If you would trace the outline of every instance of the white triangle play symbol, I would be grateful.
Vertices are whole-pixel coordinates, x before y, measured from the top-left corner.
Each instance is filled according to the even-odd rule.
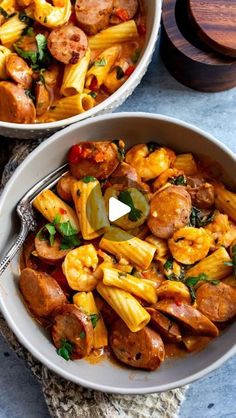
[[[131,208],[127,205],[123,203],[117,199],[113,197],[112,196],[109,200],[109,212],[108,216],[110,221],[113,222],[125,215],[129,213],[131,210]]]

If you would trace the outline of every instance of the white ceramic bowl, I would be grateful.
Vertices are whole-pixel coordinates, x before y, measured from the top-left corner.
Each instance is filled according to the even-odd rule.
[[[141,394],[159,391],[163,391],[187,384],[204,375],[219,366],[236,352],[236,323],[227,328],[224,333],[200,353],[192,354],[180,359],[165,361],[161,368],[154,372],[139,371],[116,366],[106,360],[94,366],[83,360],[71,362],[67,362],[57,355],[54,347],[47,334],[28,313],[21,299],[18,288],[18,280],[19,266],[17,256],[1,278],[0,293],[0,308],[9,325],[20,341],[37,359],[54,371],[65,378],[87,387],[107,392]],[[60,165],[64,160],[70,146],[78,141],[91,139],[124,138],[129,146],[142,142],[153,140],[182,152],[187,151],[203,154],[213,157],[217,163],[224,167],[229,179],[235,175],[236,167],[236,159],[233,153],[210,135],[193,126],[177,120],[164,116],[140,113],[120,113],[93,118],[68,127],[64,130],[55,134],[33,151],[16,171],[7,185],[0,200],[0,252],[3,256],[11,241],[15,239],[18,226],[15,206],[24,193],[41,178]]]
[[[90,110],[70,118],[54,122],[38,124],[20,124],[4,122],[0,121],[0,135],[2,135],[10,138],[29,139],[44,138],[64,127],[87,118],[110,112],[120,105],[129,97],[140,82],[147,70],[148,66],[151,61],[160,27],[161,14],[162,0],[143,0],[147,17],[147,30],[146,41],[138,64],[134,72],[124,84],[124,85],[103,102]]]

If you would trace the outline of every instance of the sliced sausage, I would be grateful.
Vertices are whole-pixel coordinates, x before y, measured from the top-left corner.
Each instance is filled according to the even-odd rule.
[[[159,367],[165,356],[164,344],[159,334],[148,327],[145,327],[141,330],[134,333],[130,331],[123,321],[119,319],[113,325],[110,337],[110,342],[113,352],[120,361],[130,366],[150,370],[154,370]]]
[[[187,190],[191,197],[193,205],[200,209],[209,209],[214,205],[215,199],[215,194],[214,187],[211,183],[203,182],[205,183],[199,185],[196,187],[191,187],[187,186]]]
[[[155,330],[159,332],[162,337],[167,341],[171,342],[176,343],[180,342],[182,339],[182,337],[179,326],[160,312],[155,309],[151,307],[150,308],[146,308],[146,309],[151,316],[151,320],[150,324]]]
[[[141,180],[137,173],[136,169],[130,165],[124,162],[122,162],[113,173],[110,179],[110,183],[113,184],[121,184],[125,187],[134,187],[138,184],[136,183],[141,183]]]
[[[218,285],[213,285],[209,283],[205,283],[198,288],[196,292],[196,300],[198,309],[205,315],[210,319],[215,322],[224,322],[229,320],[233,318],[236,314],[236,288],[223,283],[219,283]]]
[[[54,310],[60,307],[65,304],[67,300],[62,290],[54,278],[47,274],[42,272],[36,271],[30,268],[26,268],[22,270],[19,281],[19,286],[24,298],[28,305],[31,312],[37,317],[47,318],[52,314]]]
[[[36,236],[35,239],[35,249],[39,257],[46,263],[54,265],[59,263],[62,262],[65,257],[70,250],[64,250],[60,249],[61,243],[61,242],[60,238],[56,236],[54,242],[53,246],[50,246],[50,244],[48,240],[40,239],[40,237]]]
[[[54,29],[49,35],[47,41],[48,48],[53,57],[59,61],[65,64],[75,64],[84,56],[88,46],[87,38],[84,32],[79,28],[70,24]]]
[[[72,345],[73,349],[72,354],[72,359],[77,359],[82,358],[86,356],[91,352],[93,345],[93,327],[91,322],[88,316],[81,312],[75,305],[71,304],[66,304],[56,313],[51,331],[52,337],[54,344],[57,348],[61,348],[61,341],[65,340],[69,341]]]
[[[75,4],[75,8],[76,16],[79,26],[89,35],[93,35],[108,26],[109,22],[109,18],[112,11],[113,4],[113,0],[77,0]]]
[[[133,18],[137,12],[138,8],[138,0],[114,0],[113,3],[113,14],[117,15],[118,12],[118,18],[119,16],[119,11],[122,11],[124,14],[124,18],[120,20],[128,20]]]
[[[57,282],[65,294],[68,298],[73,294],[73,290],[70,287],[66,278],[64,274],[61,266],[57,266],[52,272],[51,275]]]
[[[51,103],[51,99],[49,90],[47,89],[45,85],[40,82],[37,82],[35,85],[35,95],[36,111],[36,115],[39,116],[43,115],[49,108]]]
[[[7,81],[2,81],[0,84],[0,119],[1,121],[17,123],[32,123],[35,121],[36,113],[34,104],[30,97],[28,97],[23,87]]]
[[[30,88],[32,84],[32,70],[24,60],[16,54],[11,54],[6,57],[6,71],[8,76],[12,78],[15,82],[20,84],[20,85],[26,89],[30,89]]]
[[[165,188],[159,192],[155,193],[151,201],[150,209],[150,213],[148,223],[149,228],[154,235],[161,238],[170,238],[176,230],[183,227],[189,223],[190,216],[191,212],[191,199],[189,194],[183,186],[177,186],[173,185]]]
[[[176,302],[170,299],[165,299],[155,304],[155,309],[157,309],[164,313],[169,315],[182,323],[186,327],[194,334],[205,336],[210,336],[214,337],[218,336],[219,332],[217,327],[204,315],[196,309],[189,305],[183,304],[185,303]]]
[[[68,156],[68,162],[69,160],[71,174],[77,179],[80,179],[86,176],[91,176],[95,177],[100,180],[105,179],[110,176],[119,164],[119,160],[118,149],[116,145],[111,142],[105,141],[103,142],[83,142],[73,146],[70,150]]]
[[[56,186],[58,195],[64,200],[69,202],[72,201],[73,201],[71,192],[71,188],[72,184],[76,181],[76,179],[68,173],[62,177],[61,177]]]

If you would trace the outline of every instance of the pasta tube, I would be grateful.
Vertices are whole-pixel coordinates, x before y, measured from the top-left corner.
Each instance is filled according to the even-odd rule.
[[[34,0],[34,19],[40,24],[49,28],[55,28],[63,25],[68,22],[71,14],[71,4],[70,0],[53,0],[53,4],[51,4],[45,0]]]
[[[226,189],[222,186],[220,185],[216,185],[215,188],[215,202],[216,206],[221,212],[225,213],[232,219],[236,222],[236,193],[234,193]]]
[[[104,51],[98,56],[89,70],[88,70],[85,84],[86,88],[90,88],[92,82],[95,77],[96,83],[96,87],[98,88],[102,85],[106,78],[113,65],[117,59],[121,51],[121,47],[119,46],[116,46],[109,48]]]
[[[92,290],[96,288],[97,283],[97,279],[94,274],[97,267],[98,261],[97,253],[95,247],[91,244],[81,246],[70,251],[66,256],[62,265],[62,269],[70,287],[74,290],[83,291],[87,292]]]
[[[60,218],[60,223],[70,222],[72,228],[78,233],[80,229],[79,226],[79,222],[76,215],[75,211],[68,205],[50,190],[44,190],[33,200],[33,205],[49,222],[53,222],[58,215]]]
[[[78,94],[60,99],[53,103],[53,104],[50,108],[43,116],[48,121],[54,121],[68,118],[84,112],[94,107],[95,101],[90,95],[81,93],[83,94]]]
[[[102,269],[104,274],[103,278],[103,282],[105,285],[117,287],[131,293],[136,296],[137,296],[146,301],[153,304],[157,302],[157,296],[156,291],[153,285],[154,282],[150,283],[150,281],[148,280],[138,278],[119,270],[111,268],[106,268],[106,267]]]
[[[99,244],[100,248],[109,252],[121,258],[125,258],[133,264],[143,269],[148,269],[151,263],[154,256],[156,250],[154,246],[136,237],[135,237],[120,229],[115,227],[110,227],[108,231],[104,235],[101,240]]]
[[[156,249],[156,253],[154,259],[159,260],[159,258],[165,257],[168,254],[169,250],[168,248],[167,241],[161,238],[156,237],[153,235],[149,235],[149,236],[145,238],[145,241],[155,246]]]
[[[19,14],[16,14],[5,22],[1,27],[0,25],[0,39],[1,43],[5,46],[10,47],[19,39],[21,35],[23,30],[27,27],[27,24],[19,19]]]
[[[4,80],[7,79],[6,68],[5,61],[6,63],[6,58],[11,52],[11,50],[1,45],[0,46],[0,80]]]
[[[187,175],[195,175],[197,172],[197,166],[193,156],[191,153],[187,153],[185,154],[181,154],[177,155],[173,166],[176,169],[181,171],[181,170]]]
[[[223,246],[216,251],[198,263],[187,271],[186,277],[195,277],[200,275],[200,274],[204,273],[211,279],[216,279],[220,280],[230,275],[232,271],[232,267],[224,264],[227,262],[231,261],[230,257],[228,253]]]
[[[108,335],[106,327],[100,313],[98,309],[92,292],[79,292],[73,296],[73,303],[79,307],[83,312],[92,317],[96,319],[96,323],[94,323],[94,348],[97,349],[108,345]]]
[[[102,194],[100,184],[95,178],[86,177],[78,182],[75,182],[72,186],[72,195],[75,205],[76,210],[79,220],[81,231],[83,238],[87,240],[96,238],[97,237],[104,233],[105,229],[110,226],[106,212],[105,205]]]
[[[89,38],[89,45],[91,50],[103,49],[108,48],[113,45],[119,43],[132,41],[137,39],[138,35],[138,32],[136,24],[134,20],[129,20],[129,21],[113,26],[101,31],[97,34]]]
[[[1,9],[2,9],[10,15],[16,11],[16,0],[2,0],[1,2],[0,0],[0,5]]]
[[[148,313],[134,297],[127,292],[118,288],[104,285],[101,281],[96,288],[99,293],[113,309],[122,319],[126,324],[129,329],[133,332],[137,332],[144,328],[150,320],[150,316]]]
[[[65,67],[62,84],[60,93],[65,96],[71,96],[77,93],[83,93],[84,89],[86,75],[88,68],[91,54],[89,48],[86,52],[85,56],[79,60],[77,64],[69,64],[65,66]]]

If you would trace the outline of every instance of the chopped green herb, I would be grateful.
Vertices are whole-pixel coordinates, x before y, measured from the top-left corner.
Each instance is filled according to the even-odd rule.
[[[126,278],[127,276],[127,274],[123,272],[118,272],[118,277],[121,278]]]
[[[35,96],[32,94],[31,90],[27,89],[25,89],[25,93],[30,99],[34,101],[35,100]]]
[[[119,158],[121,162],[124,160],[125,156],[125,148],[122,146],[120,146],[120,141],[119,139],[117,140],[113,140],[112,143],[114,143],[117,147]]]
[[[175,178],[176,177],[172,177],[168,179],[168,182],[175,185],[185,185],[187,184],[186,177],[183,175],[179,175],[179,176]]]
[[[192,300],[192,302],[194,302],[196,298],[195,290],[194,287],[201,281],[208,282],[213,285],[217,285],[221,282],[218,280],[213,280],[209,279],[207,275],[204,273],[202,273],[198,275],[200,276],[193,277],[189,277],[184,280],[184,284],[189,288],[190,295]]]
[[[94,182],[98,180],[94,177],[92,176],[86,176],[80,180],[83,181],[85,183]]]
[[[79,188],[76,193],[79,198],[81,196],[81,192]]]
[[[118,200],[129,206],[131,209],[131,210],[128,215],[128,219],[132,221],[133,222],[135,222],[142,217],[142,211],[138,209],[134,206],[134,203],[130,193],[127,189],[126,191],[121,191],[118,197]]]
[[[74,234],[76,235],[66,236],[64,236],[61,241],[60,249],[63,250],[65,250],[80,246],[81,242],[79,238],[78,234]]]
[[[23,22],[28,26],[32,26],[34,22],[33,19],[32,19],[26,14],[22,11],[21,13],[20,11],[18,18],[19,16],[19,20]]]
[[[159,145],[155,142],[150,142],[148,143],[147,144],[148,150],[150,153],[155,151],[155,150],[159,148]]]
[[[103,66],[107,65],[107,60],[105,58],[101,58],[99,61],[95,61],[93,65],[96,67],[105,67]]]
[[[68,340],[64,339],[62,339],[60,348],[57,349],[57,354],[62,357],[67,361],[70,360],[73,350],[73,346]]]
[[[54,225],[56,225],[60,223],[61,221],[61,216],[58,214],[57,214],[54,219],[53,222]]]
[[[94,100],[97,96],[97,93],[93,91],[92,91],[88,93]]]
[[[37,46],[37,51],[27,51],[23,50],[20,46],[22,41],[18,41],[18,42],[14,44],[14,48],[18,54],[18,55],[27,60],[28,60],[33,70],[39,70],[48,66],[50,62],[51,58],[51,57],[47,49],[47,41],[45,35],[41,34],[37,34],[35,37],[36,42]]]
[[[92,323],[93,328],[95,328],[99,319],[100,319],[100,314],[90,314],[89,316]]]
[[[171,258],[167,259],[167,260],[164,265],[164,269],[168,271],[168,270],[172,270],[173,268],[173,260],[174,259]]]
[[[55,240],[56,230],[54,224],[52,223],[48,223],[40,229],[36,236],[42,241],[47,240],[49,241],[51,247],[52,245],[53,247]]]
[[[22,36],[34,36],[34,28],[32,27],[25,27],[27,28],[23,29],[22,34]]]
[[[84,331],[81,331],[79,335],[80,338],[83,339],[84,339],[86,335]]]
[[[11,16],[6,12],[8,11],[5,11],[1,6],[0,9],[0,14],[6,19],[7,19]]]
[[[236,246],[235,244],[232,248],[232,260],[227,262],[224,262],[224,265],[228,266],[232,266],[234,270],[234,274],[236,277]]]
[[[117,66],[115,67],[116,71],[116,76],[117,80],[121,80],[124,76],[125,74],[123,70],[120,66]]]
[[[215,210],[214,210],[208,215],[203,215],[201,211],[198,209],[194,207],[192,207],[192,211],[191,212],[189,226],[191,226],[197,228],[203,227],[205,226],[214,220],[215,214]]]
[[[141,48],[138,48],[138,50],[137,48],[131,58],[133,63],[136,64],[138,62],[141,52]]]
[[[63,236],[65,237],[69,237],[74,235],[77,234],[77,230],[76,229],[72,227],[71,222],[68,220],[67,222],[59,223],[58,225],[58,229]]]

